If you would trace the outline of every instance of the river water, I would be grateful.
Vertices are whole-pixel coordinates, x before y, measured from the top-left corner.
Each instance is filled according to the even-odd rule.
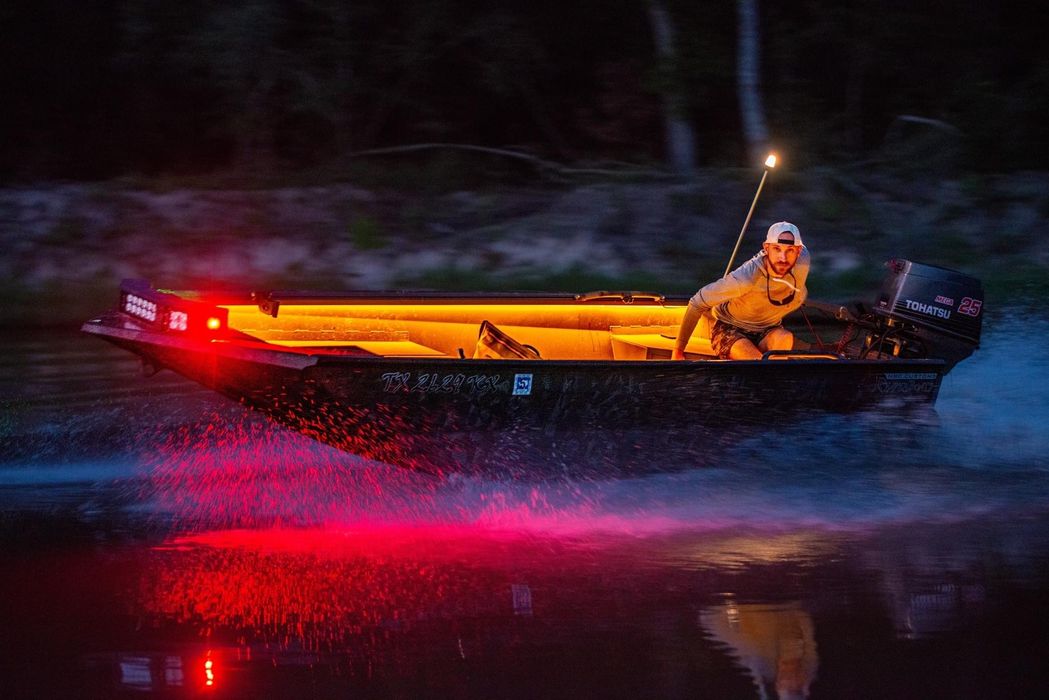
[[[144,378],[132,357],[73,331],[3,332],[0,357],[0,686],[3,697],[535,697],[932,698],[1041,697],[1047,684],[1049,592],[1049,357],[1047,320],[1029,320],[1018,310],[988,317],[981,350],[945,378],[934,420],[915,422],[874,414],[814,419],[741,439],[716,465],[631,479],[525,483],[471,477],[440,480],[345,455],[280,429],[168,372]]]

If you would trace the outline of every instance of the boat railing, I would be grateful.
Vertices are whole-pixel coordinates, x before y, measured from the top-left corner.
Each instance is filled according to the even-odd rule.
[[[651,303],[662,304],[666,299],[664,295],[652,292],[634,291],[594,291],[575,295],[576,301],[583,302],[621,301],[625,304],[631,304],[635,302]]]
[[[821,350],[768,350],[763,353],[761,358],[763,361],[770,360],[811,359],[823,359],[838,360],[845,359],[843,355],[838,354]]]

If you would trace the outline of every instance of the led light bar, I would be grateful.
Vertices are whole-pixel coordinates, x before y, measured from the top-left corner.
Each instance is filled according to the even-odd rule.
[[[124,296],[123,309],[130,314],[147,321],[154,322],[157,320],[157,304],[134,294],[128,294]]]
[[[155,290],[146,280],[125,280],[121,285],[120,310],[139,321],[151,325],[161,332],[183,334],[213,334],[223,331],[228,325],[228,310],[224,308],[192,299],[187,299],[173,293]]]

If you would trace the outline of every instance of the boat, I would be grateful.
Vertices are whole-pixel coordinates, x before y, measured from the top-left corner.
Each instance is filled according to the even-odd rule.
[[[872,410],[899,412],[933,407],[944,375],[978,348],[984,309],[981,282],[960,272],[906,260],[892,260],[874,302],[843,305],[807,301],[798,318],[788,318],[797,338],[795,350],[767,352],[760,360],[721,360],[713,356],[706,316],[687,346],[685,361],[671,361],[670,354],[688,298],[641,292],[542,293],[352,292],[269,291],[179,292],[157,289],[144,279],[121,282],[118,307],[82,325],[82,330],[138,355],[148,373],[168,368],[312,438],[365,458],[437,473],[533,474],[537,469],[569,475],[590,470],[621,473],[704,463],[703,458],[743,427],[787,424],[804,416]]]

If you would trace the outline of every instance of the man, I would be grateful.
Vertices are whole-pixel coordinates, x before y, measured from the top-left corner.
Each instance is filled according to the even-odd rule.
[[[802,243],[800,232],[794,224],[785,221],[773,224],[769,229],[761,252],[723,278],[705,286],[692,297],[686,309],[671,358],[684,360],[684,350],[701,315],[709,310],[716,319],[711,331],[711,343],[718,356],[724,359],[760,359],[766,350],[793,350],[794,335],[782,326],[782,318],[801,306],[807,295],[805,284],[810,266],[810,255]]]

